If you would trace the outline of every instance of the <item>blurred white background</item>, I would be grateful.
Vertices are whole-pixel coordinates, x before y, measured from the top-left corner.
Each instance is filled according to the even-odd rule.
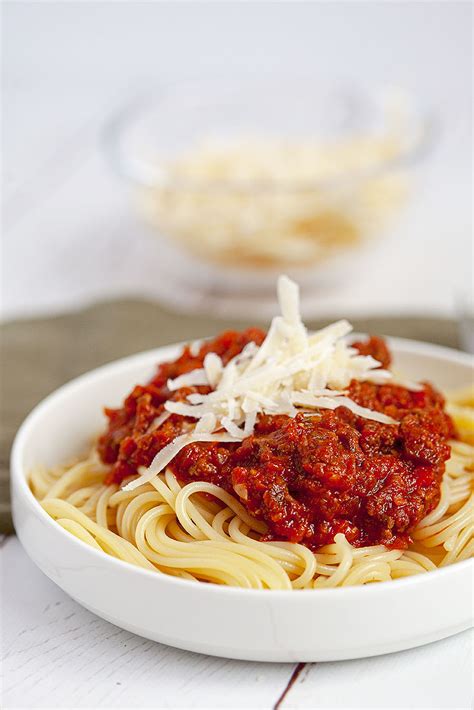
[[[4,209],[2,311],[4,319],[28,314],[63,311],[96,299],[128,294],[154,296],[156,245],[135,217],[124,190],[105,164],[100,148],[100,130],[118,106],[149,86],[192,77],[271,75],[312,72],[324,77],[349,78],[366,86],[401,85],[411,91],[423,104],[434,107],[440,114],[443,130],[435,151],[426,164],[422,181],[409,208],[386,238],[376,245],[361,274],[322,293],[317,306],[320,314],[425,313],[454,314],[457,295],[469,292],[472,282],[472,4],[468,2],[388,2],[245,3],[39,2],[3,3]]]

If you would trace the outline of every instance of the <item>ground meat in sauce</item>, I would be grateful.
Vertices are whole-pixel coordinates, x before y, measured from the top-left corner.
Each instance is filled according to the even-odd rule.
[[[454,435],[453,423],[445,412],[443,397],[428,383],[416,392],[392,384],[378,385],[351,381],[348,395],[360,405],[385,413],[398,421],[400,425],[387,425],[356,416],[343,406],[333,411],[322,410],[314,415],[298,414],[294,419],[287,416],[261,416],[252,435],[239,444],[196,443],[188,446],[173,459],[172,469],[181,482],[206,480],[238,496],[249,511],[268,525],[268,532],[263,539],[299,542],[313,549],[333,541],[336,534],[341,531],[354,546],[383,544],[404,549],[410,541],[410,532],[439,502],[441,480],[450,451],[447,439]],[[167,380],[200,367],[207,352],[216,352],[226,362],[240,352],[248,342],[262,343],[266,333],[256,328],[239,333],[229,331],[208,342],[194,355],[188,346],[176,361],[160,365],[156,376],[149,384],[136,386],[119,410],[105,410],[109,420],[108,430],[99,438],[98,448],[102,460],[112,466],[106,481],[120,483],[126,477],[137,473],[138,466],[148,466],[157,452],[194,423],[193,419],[172,415],[157,429],[153,430],[152,423],[164,410],[163,405],[168,398],[183,399],[191,392],[208,392],[206,387],[186,388],[170,393],[166,385]],[[385,368],[390,364],[390,353],[383,340],[372,337],[353,344],[362,354],[374,356]]]

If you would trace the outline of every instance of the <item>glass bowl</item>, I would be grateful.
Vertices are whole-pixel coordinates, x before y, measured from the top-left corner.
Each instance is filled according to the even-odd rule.
[[[428,150],[434,137],[435,120],[429,112],[420,110],[401,90],[367,91],[352,86],[328,84],[308,77],[273,80],[184,82],[138,99],[122,109],[105,128],[105,150],[116,172],[132,185],[138,210],[161,240],[157,265],[169,280],[197,293],[204,288],[220,297],[228,292],[235,303],[235,294],[244,291],[273,292],[275,275],[284,271],[298,279],[304,288],[334,276],[336,267],[353,258],[371,238],[381,235],[410,193],[412,168]]]

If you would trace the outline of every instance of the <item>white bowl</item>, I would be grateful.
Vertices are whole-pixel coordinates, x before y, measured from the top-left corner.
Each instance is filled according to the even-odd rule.
[[[130,357],[102,367],[67,384],[48,397],[32,411],[19,430],[13,447],[11,480],[14,522],[19,538],[31,558],[46,575],[83,606],[116,625],[147,638],[188,650],[238,659],[287,662],[302,661],[327,661],[377,655],[422,645],[462,631],[472,624],[473,561],[469,560],[424,575],[365,586],[318,590],[278,591],[251,590],[196,583],[151,572],[125,563],[98,551],[75,538],[54,522],[42,509],[30,491],[27,482],[28,471],[37,464],[55,465],[83,451],[92,436],[105,424],[101,407],[117,405],[135,383],[144,381],[151,376],[158,361],[176,357],[180,346],[171,346]],[[472,358],[460,352],[427,344],[394,339],[391,343],[398,368],[409,376],[432,380],[440,389],[461,386],[472,379]]]

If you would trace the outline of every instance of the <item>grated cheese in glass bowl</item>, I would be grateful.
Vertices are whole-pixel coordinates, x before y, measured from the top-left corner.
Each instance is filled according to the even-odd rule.
[[[238,295],[244,290],[264,296],[272,292],[275,275],[284,269],[307,287],[337,273],[338,267],[360,255],[374,237],[381,236],[410,194],[413,168],[432,144],[434,117],[417,109],[407,93],[394,89],[377,92],[329,85],[307,78],[299,80],[229,82],[209,81],[179,84],[126,106],[104,131],[106,151],[116,171],[134,187],[137,208],[160,241],[157,269],[163,272],[163,297],[182,308],[208,308],[213,299],[227,316],[226,298],[238,313]]]

